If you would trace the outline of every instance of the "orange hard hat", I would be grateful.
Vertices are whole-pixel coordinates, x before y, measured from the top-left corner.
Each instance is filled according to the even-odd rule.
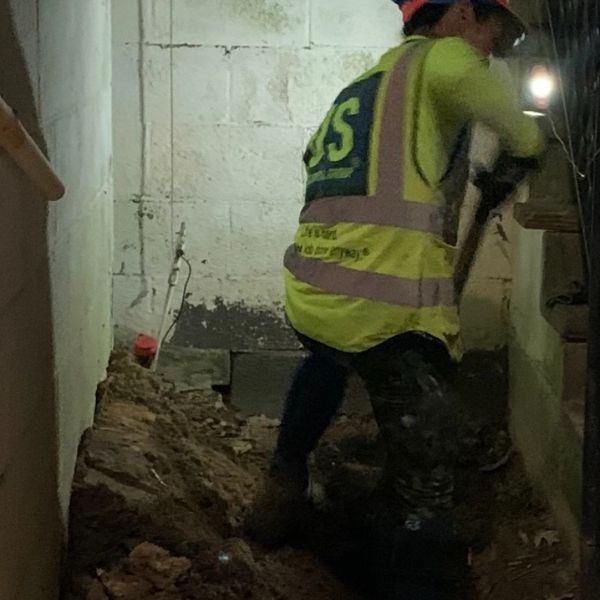
[[[408,23],[419,9],[428,4],[445,5],[455,4],[464,0],[393,0],[402,10],[404,22]],[[517,37],[523,35],[526,30],[526,26],[522,19],[515,13],[510,4],[510,0],[472,0],[473,4],[480,4],[493,6],[495,5],[504,8],[514,27],[520,32]]]

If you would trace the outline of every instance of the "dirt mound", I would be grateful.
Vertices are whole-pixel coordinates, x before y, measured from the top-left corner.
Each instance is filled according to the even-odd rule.
[[[177,393],[174,386],[137,365],[127,353],[114,354],[107,379],[99,388],[96,423],[82,443],[72,498],[69,573],[64,586],[64,600],[339,600],[372,597],[370,581],[360,580],[365,571],[356,524],[361,520],[385,458],[377,438],[377,429],[371,417],[340,416],[325,436],[311,466],[311,494],[317,508],[296,547],[268,553],[242,538],[241,523],[257,492],[265,465],[274,445],[278,422],[261,417],[244,419],[224,405],[218,393]],[[478,598],[490,600],[536,599],[576,599],[575,577],[566,551],[543,504],[536,500],[510,447],[510,441],[501,420],[494,423],[471,423],[462,437],[464,453],[458,479],[459,504],[458,514],[466,535],[473,539],[473,579]]]
[[[310,555],[294,549],[266,555],[237,537],[244,513],[256,495],[262,469],[275,440],[277,422],[261,417],[243,420],[225,406],[217,393],[177,393],[172,385],[137,365],[127,353],[114,354],[107,379],[100,388],[95,427],[83,438],[71,503],[70,577],[65,586],[66,599],[104,600],[257,599],[353,598],[352,594]]]

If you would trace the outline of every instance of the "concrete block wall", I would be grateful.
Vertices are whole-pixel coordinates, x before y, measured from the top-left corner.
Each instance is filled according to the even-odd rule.
[[[509,349],[510,375],[509,395],[511,428],[515,445],[521,452],[527,470],[532,479],[549,500],[563,534],[571,546],[575,557],[579,554],[579,528],[582,451],[583,404],[585,392],[586,356],[587,343],[565,341],[544,317],[541,311],[544,269],[544,232],[525,229],[517,225],[515,229],[515,260],[511,312],[511,335]]]
[[[0,93],[17,111],[67,186],[67,196],[57,204],[49,205],[4,153],[0,153],[1,200],[0,267],[0,532],[0,598],[8,600],[50,600],[58,597],[58,576],[65,533],[71,482],[80,436],[93,419],[96,384],[103,378],[112,342],[111,303],[113,228],[111,111],[110,6],[107,0],[88,2],[77,0],[0,0],[0,47],[3,59],[0,68]]]
[[[115,181],[116,213],[114,280],[114,304],[117,338],[128,343],[136,332],[157,333],[163,307],[174,237],[182,220],[188,225],[187,251],[193,267],[184,315],[175,332],[175,343],[240,350],[291,348],[296,344],[283,325],[281,259],[293,236],[303,199],[304,175],[301,159],[306,143],[340,89],[401,40],[401,17],[390,0],[244,0],[113,0]],[[510,281],[506,237],[494,229],[466,305],[467,345],[491,350],[506,343]],[[174,297],[181,298],[181,284]]]

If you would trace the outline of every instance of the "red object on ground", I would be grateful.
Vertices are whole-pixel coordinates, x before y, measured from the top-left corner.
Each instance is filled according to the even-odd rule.
[[[157,352],[158,346],[158,341],[154,337],[143,334],[139,334],[136,339],[134,346],[134,354],[140,364],[144,366],[150,366]]]

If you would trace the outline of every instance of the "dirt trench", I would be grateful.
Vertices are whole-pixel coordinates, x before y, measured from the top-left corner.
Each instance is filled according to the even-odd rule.
[[[138,366],[128,353],[114,354],[107,379],[99,388],[96,422],[82,442],[72,499],[69,555],[63,588],[63,600],[352,600],[375,598],[354,559],[358,543],[353,523],[363,511],[381,468],[383,456],[374,422],[367,416],[341,415],[325,436],[312,465],[314,512],[295,545],[269,553],[242,537],[242,521],[259,488],[261,478],[276,437],[278,422],[259,416],[245,419],[225,405],[218,393],[177,393],[173,384]],[[545,506],[531,491],[500,420],[484,423],[475,419],[463,436],[464,451],[458,479],[458,515],[466,535],[473,537],[472,579],[478,600],[577,600],[576,576],[564,545]]]

